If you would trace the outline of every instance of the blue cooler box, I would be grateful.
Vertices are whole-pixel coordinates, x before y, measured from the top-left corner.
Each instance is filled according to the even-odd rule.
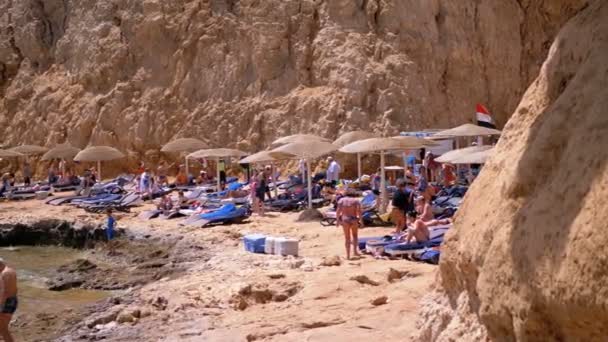
[[[244,236],[243,241],[244,239],[244,247],[246,251],[254,253],[265,253],[265,244],[266,236],[261,234],[252,234]]]

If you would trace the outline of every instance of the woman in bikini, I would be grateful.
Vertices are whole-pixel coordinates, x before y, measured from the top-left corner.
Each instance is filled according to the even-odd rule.
[[[434,217],[431,206],[424,196],[420,196],[416,198],[415,205],[415,209],[418,214],[419,214],[419,219],[426,222],[434,219]]]
[[[362,214],[360,201],[351,194],[347,194],[347,196],[342,198],[338,201],[336,216],[337,220],[335,225],[342,226],[344,234],[347,259],[350,259],[350,247],[352,243],[353,253],[355,256],[359,256],[358,247],[358,229]]]

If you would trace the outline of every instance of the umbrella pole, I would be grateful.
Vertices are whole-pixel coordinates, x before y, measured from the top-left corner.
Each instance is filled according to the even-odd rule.
[[[308,160],[306,161],[307,167],[307,173],[308,193],[308,208],[311,209],[312,209],[312,197],[311,178],[311,171],[310,160]]]
[[[361,181],[361,177],[362,173],[361,166],[361,154],[359,153],[357,153],[357,157],[358,173],[358,177],[360,183]]]
[[[189,163],[187,155],[185,158],[185,171],[187,179],[188,181],[189,179]]]
[[[386,186],[385,168],[385,158],[384,151],[380,151],[381,167],[381,185],[380,183],[381,191],[381,197],[382,195],[381,205],[380,210],[381,208],[381,213],[385,213],[387,208],[388,196]]]
[[[274,193],[275,201],[278,196],[278,190],[277,181],[275,175],[275,163],[271,163],[271,179],[274,185]]]
[[[219,162],[219,158],[217,158],[216,161],[216,176],[217,188],[217,192],[219,192],[221,191],[220,180],[220,175]]]
[[[97,161],[98,175],[98,181],[100,182],[102,181],[101,170],[101,161]]]

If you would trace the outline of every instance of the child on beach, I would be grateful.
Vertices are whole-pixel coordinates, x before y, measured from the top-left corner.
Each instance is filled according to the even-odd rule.
[[[114,236],[114,228],[115,230],[116,221],[112,214],[112,209],[107,209],[106,211],[107,219],[105,229],[106,236],[108,241],[112,240]]]

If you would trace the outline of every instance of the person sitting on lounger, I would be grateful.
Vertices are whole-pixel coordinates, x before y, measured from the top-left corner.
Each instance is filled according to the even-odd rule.
[[[182,209],[188,209],[191,201],[187,198],[185,197],[184,192],[185,191],[180,190],[178,193],[178,198],[177,203],[179,208]]]
[[[430,240],[430,232],[429,227],[447,224],[451,223],[450,219],[423,221],[417,217],[418,215],[416,211],[411,211],[407,213],[408,227],[407,234],[405,240],[406,243],[415,242],[424,242]]]
[[[180,165],[176,179],[174,184],[177,186],[187,186],[188,184],[188,177],[185,171],[185,168],[181,166]]]
[[[419,196],[416,198],[415,205],[415,209],[418,214],[419,214],[419,218],[423,221],[427,222],[432,220],[435,218],[434,217],[431,206],[424,196]]]
[[[160,186],[164,185],[168,185],[168,179],[167,177],[169,169],[174,166],[174,164],[168,165],[166,161],[164,161],[164,160],[160,162],[160,164],[157,169],[157,175],[158,183]],[[187,179],[186,182],[187,184]]]
[[[165,215],[169,213],[173,207],[173,203],[168,195],[164,194],[165,195],[162,195],[161,199],[158,205],[157,204],[157,209],[161,211],[163,215]]]

